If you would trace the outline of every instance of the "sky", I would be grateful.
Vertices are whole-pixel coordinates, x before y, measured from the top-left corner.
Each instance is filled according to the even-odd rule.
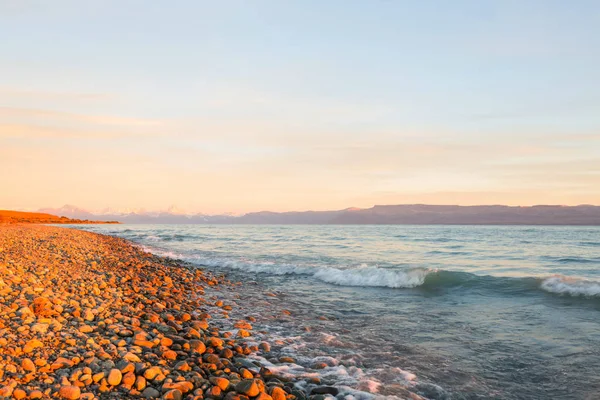
[[[54,1],[0,0],[0,209],[34,209],[72,204],[95,211],[107,208],[161,210],[173,205],[188,211],[206,213],[337,209],[385,204],[600,204],[600,2],[579,0],[501,1],[304,0],[206,1]]]

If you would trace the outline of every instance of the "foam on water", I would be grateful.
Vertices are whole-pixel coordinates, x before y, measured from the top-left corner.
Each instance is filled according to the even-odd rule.
[[[546,292],[555,294],[589,298],[600,297],[600,281],[560,275],[556,274],[548,277],[532,277],[510,278],[477,275],[458,271],[447,271],[428,268],[414,268],[402,270],[396,269],[373,267],[364,264],[351,268],[344,269],[332,267],[304,266],[283,263],[267,262],[256,262],[185,255],[170,251],[160,250],[152,247],[142,246],[144,250],[162,256],[189,261],[199,265],[217,268],[224,268],[260,274],[279,275],[304,275],[312,277],[326,283],[343,286],[372,287],[379,287],[399,289],[404,288],[408,289],[426,286],[430,288],[457,286],[468,284],[472,286],[478,285],[497,288],[531,290],[541,289]]]
[[[596,281],[558,275],[550,277],[543,280],[540,287],[547,292],[565,295],[587,297],[600,297],[600,282]]]

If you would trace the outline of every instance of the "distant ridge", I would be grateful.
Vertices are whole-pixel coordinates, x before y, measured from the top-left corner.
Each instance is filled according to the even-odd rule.
[[[96,224],[119,223],[115,221],[109,221],[87,220],[75,219],[64,216],[58,216],[45,213],[38,213],[17,211],[5,210],[0,210],[0,224],[6,223],[10,224],[15,223],[26,223],[49,224]]]
[[[521,206],[489,205],[468,206],[446,205],[406,204],[402,205],[378,205],[365,209],[355,208],[333,211],[274,212],[266,211],[249,213],[239,216],[225,215],[185,214],[166,211],[158,212],[141,212],[95,214],[73,206],[66,206],[59,209],[44,209],[39,211],[55,213],[73,218],[102,220],[100,221],[118,220],[124,223],[199,224],[415,224],[430,225],[434,224],[453,225],[600,225],[600,206],[588,205],[569,206],[551,205]]]

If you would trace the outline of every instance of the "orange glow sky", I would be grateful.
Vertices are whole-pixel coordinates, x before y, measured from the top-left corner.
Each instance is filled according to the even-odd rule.
[[[176,6],[158,2],[100,2],[93,5],[67,1],[49,5],[25,2],[0,3],[0,35],[11,40],[3,42],[0,57],[0,209],[35,209],[73,204],[92,210],[132,208],[159,210],[174,204],[187,211],[204,213],[336,209],[400,203],[533,205],[538,204],[600,204],[600,38],[599,7],[593,3],[505,2],[459,1],[430,7],[423,2],[300,2],[258,1],[251,7],[246,2],[181,2]]]

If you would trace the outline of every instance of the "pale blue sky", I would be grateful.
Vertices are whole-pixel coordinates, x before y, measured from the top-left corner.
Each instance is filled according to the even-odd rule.
[[[0,1],[0,140],[6,156],[0,167],[21,171],[0,181],[11,187],[24,178],[43,186],[50,177],[62,177],[56,189],[47,188],[45,198],[24,187],[0,198],[0,208],[56,206],[68,202],[91,208],[107,206],[161,208],[173,203],[195,211],[247,211],[261,209],[319,209],[406,202],[463,203],[600,203],[600,2],[588,1],[178,1]],[[103,196],[92,196],[90,180],[103,189]]]

